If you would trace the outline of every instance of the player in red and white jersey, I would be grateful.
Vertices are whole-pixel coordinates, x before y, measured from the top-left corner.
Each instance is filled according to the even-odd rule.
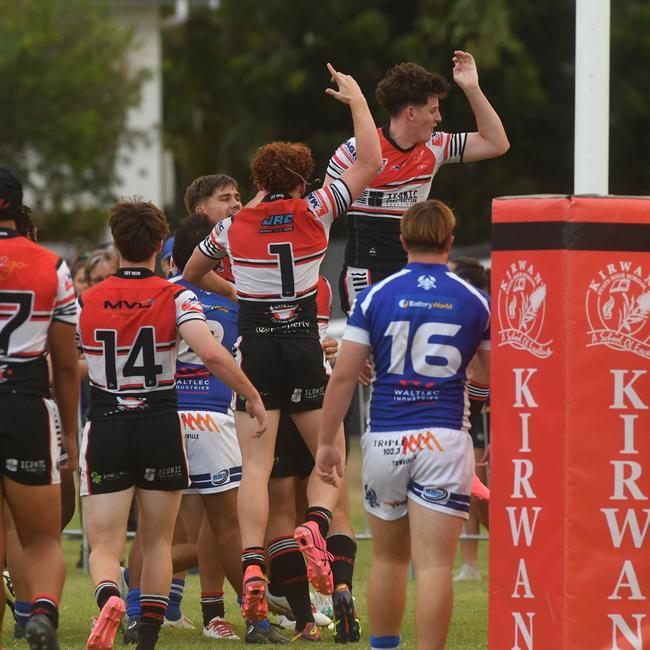
[[[289,413],[309,447],[315,449],[326,376],[318,334],[315,296],[320,263],[326,251],[330,226],[334,218],[344,212],[363,190],[380,166],[380,148],[376,128],[364,97],[354,79],[327,66],[339,90],[327,89],[328,93],[351,108],[358,148],[355,164],[334,183],[302,198],[314,166],[310,150],[302,144],[277,142],[261,147],[251,165],[253,177],[262,195],[233,217],[220,222],[194,253],[185,267],[184,279],[208,290],[213,290],[211,269],[223,254],[230,255],[239,303],[239,336],[238,353],[241,365],[261,392],[269,414],[269,435],[252,443],[250,425],[242,418],[243,400],[238,398],[236,420],[243,460],[243,476],[238,497],[238,506],[243,549],[244,589],[243,615],[246,619],[263,618],[267,609],[264,593],[264,540],[268,515],[267,485],[273,462],[274,444],[281,410]],[[310,499],[323,505],[309,509],[308,522],[315,527],[314,534],[326,535],[338,492],[322,482],[310,482]],[[342,431],[339,443],[344,446]]]
[[[194,293],[153,275],[156,257],[169,230],[164,214],[151,203],[123,201],[112,207],[109,224],[122,264],[117,273],[85,292],[79,301],[78,337],[80,347],[86,354],[91,385],[90,406],[81,449],[81,493],[84,499],[84,514],[91,548],[90,571],[96,585],[95,597],[101,612],[86,646],[91,649],[110,648],[124,609],[117,585],[129,511],[134,493],[139,505],[139,535],[143,559],[141,582],[141,616],[138,649],[154,648],[167,606],[172,572],[171,543],[182,490],[188,486],[187,464],[176,401],[174,380],[177,336],[182,337],[213,374],[237,391],[246,394],[249,414],[256,419],[251,435],[262,435],[266,426],[266,416],[260,396],[226,350],[215,341]]]
[[[66,263],[54,254],[19,234],[29,232],[29,210],[22,205],[22,186],[14,171],[0,166],[0,438],[2,483],[0,493],[10,508],[24,552],[24,578],[31,592],[32,610],[25,633],[29,641],[43,648],[57,648],[58,605],[63,587],[65,568],[60,542],[61,509],[59,464],[67,469],[76,469],[77,455],[76,439],[79,378],[74,336],[75,309],[72,282]],[[49,398],[50,392],[46,356],[50,354],[54,387],[58,399],[62,424],[62,442],[68,459],[60,463],[56,426],[56,406]],[[0,523],[0,551],[4,551],[4,531]]]
[[[413,63],[402,63],[391,68],[376,88],[376,99],[389,112],[390,122],[379,129],[383,160],[381,169],[348,211],[348,239],[340,285],[341,306],[347,313],[357,293],[368,285],[381,280],[403,267],[407,260],[399,239],[400,219],[408,208],[428,198],[433,178],[442,165],[483,160],[501,155],[509,149],[509,142],[500,119],[480,89],[477,70],[473,57],[468,52],[456,51],[453,58],[453,79],[465,93],[476,120],[477,131],[469,133],[449,133],[434,131],[441,118],[439,102],[449,92],[449,84],[443,76],[432,73]],[[352,138],[337,148],[328,165],[326,183],[331,183],[345,172],[356,159],[356,140]]]

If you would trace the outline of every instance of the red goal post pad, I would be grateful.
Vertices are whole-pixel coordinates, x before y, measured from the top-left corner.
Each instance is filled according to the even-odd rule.
[[[489,646],[491,650],[574,650],[578,648],[625,650],[650,647],[650,199],[638,197],[526,196],[495,199],[493,203],[492,307],[492,400]]]

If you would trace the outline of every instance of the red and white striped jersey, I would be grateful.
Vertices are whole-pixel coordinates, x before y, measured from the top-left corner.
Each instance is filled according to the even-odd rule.
[[[410,207],[428,198],[434,176],[442,165],[461,162],[467,139],[467,133],[457,133],[433,132],[430,141],[403,150],[390,136],[387,125],[378,129],[382,153],[382,168],[348,211],[348,239],[345,255],[345,264],[354,267],[396,271],[406,263],[406,256],[399,239],[399,220]],[[327,175],[337,180],[356,160],[356,138],[350,138],[335,151],[328,165]]]
[[[47,366],[45,361],[48,332],[52,321],[56,320],[74,325],[76,318],[74,303],[75,296],[68,266],[64,261],[52,252],[20,235],[13,229],[0,229],[0,392],[25,393],[43,395],[49,395]]]
[[[140,414],[152,408],[176,408],[175,375],[178,326],[192,320],[205,320],[205,316],[196,295],[186,288],[159,278],[146,268],[120,268],[116,274],[84,292],[78,300],[78,343],[86,357],[91,388],[89,419],[111,416]]]
[[[329,186],[311,193],[302,199],[280,194],[267,195],[257,206],[240,210],[237,214],[217,224],[209,235],[199,246],[204,254],[218,260],[226,253],[230,258],[240,305],[239,334],[276,335],[317,335],[315,296],[319,269],[327,248],[330,227],[334,219],[351,206],[351,196],[345,182],[338,180]]]

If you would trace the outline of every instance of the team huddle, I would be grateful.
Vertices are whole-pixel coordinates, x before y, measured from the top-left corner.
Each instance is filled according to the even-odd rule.
[[[355,134],[332,155],[323,187],[307,191],[315,163],[307,145],[276,141],[259,148],[250,166],[258,195],[242,207],[237,181],[223,173],[199,177],[186,189],[187,214],[163,251],[170,230],[164,213],[150,202],[123,199],[111,208],[108,224],[119,261],[118,269],[76,297],[67,263],[37,244],[17,175],[0,167],[0,430],[3,495],[15,526],[22,561],[15,565],[23,585],[21,631],[32,648],[57,649],[58,608],[64,580],[59,477],[78,468],[84,523],[90,549],[89,564],[98,610],[86,648],[111,649],[124,619],[123,640],[145,650],[156,647],[161,626],[190,626],[179,610],[184,570],[199,565],[204,636],[217,640],[239,638],[223,602],[225,578],[237,594],[248,643],[316,642],[330,623],[337,643],[359,642],[362,633],[352,594],[356,545],[348,514],[344,418],[358,380],[373,382],[367,430],[362,437],[362,482],[373,547],[367,604],[370,648],[399,648],[409,562],[414,562],[417,648],[444,649],[452,606],[451,569],[457,540],[470,507],[474,470],[468,398],[489,384],[489,297],[447,268],[456,217],[445,204],[428,198],[434,175],[443,164],[478,161],[503,154],[509,145],[501,122],[480,89],[473,57],[457,50],[452,74],[475,112],[477,132],[449,134],[435,130],[449,82],[411,62],[392,67],[377,88],[377,99],[390,115],[390,123],[378,129],[356,80],[327,66],[335,87],[326,92],[350,108]],[[334,220],[347,214],[348,240],[340,285],[341,303],[349,318],[340,348],[327,334],[332,289],[319,272]],[[78,442],[80,366],[90,385],[86,422]],[[120,568],[133,502],[137,512],[137,535],[130,548],[127,572]],[[270,611],[293,625],[292,637],[268,620]],[[154,273],[161,253],[170,272],[165,279]]]

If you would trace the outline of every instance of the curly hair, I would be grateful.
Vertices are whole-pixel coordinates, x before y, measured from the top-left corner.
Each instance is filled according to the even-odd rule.
[[[449,93],[450,85],[446,78],[439,74],[430,72],[418,64],[412,63],[400,63],[390,68],[383,79],[378,83],[375,94],[378,103],[385,108],[391,117],[396,117],[407,105],[425,105],[431,96],[445,97]]]
[[[309,179],[315,168],[315,163],[310,149],[307,145],[302,143],[283,142],[277,141],[260,147],[251,162],[252,180],[260,187],[270,192],[287,193],[291,192],[302,182],[308,185]]]

